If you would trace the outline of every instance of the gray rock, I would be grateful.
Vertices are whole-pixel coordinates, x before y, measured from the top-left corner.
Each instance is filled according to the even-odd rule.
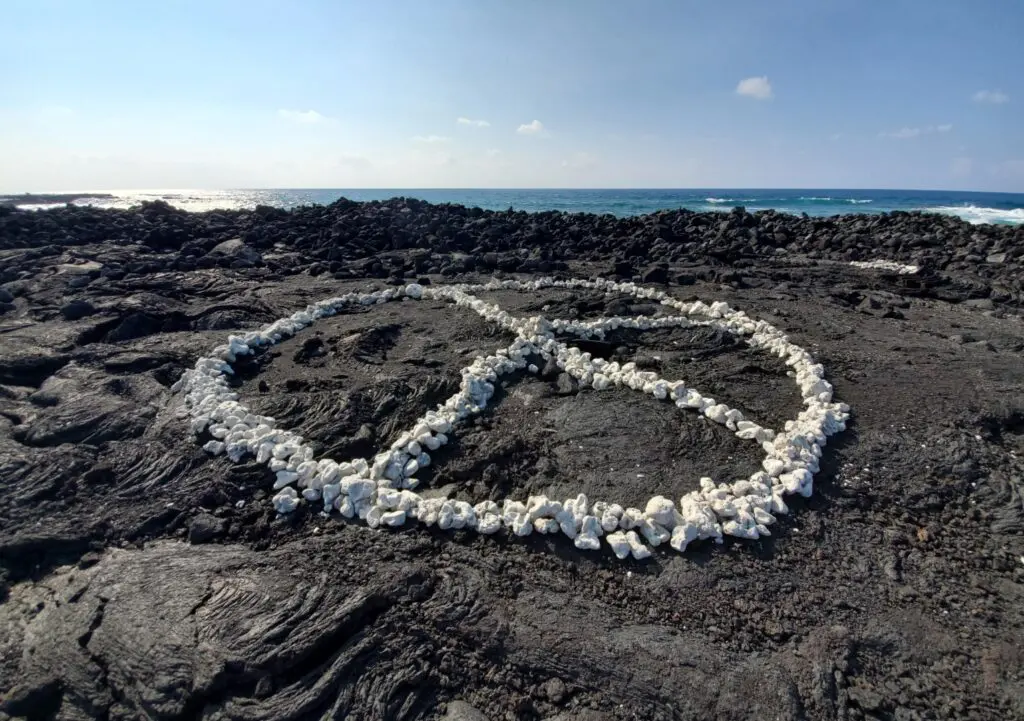
[[[564,371],[558,376],[557,383],[557,392],[561,395],[571,395],[577,393],[579,388],[577,380]]]
[[[216,246],[210,251],[209,255],[227,257],[248,264],[254,264],[262,261],[262,255],[256,250],[246,245],[241,239],[235,238],[221,243]]]
[[[990,310],[994,308],[994,302],[989,298],[980,298],[976,299],[972,299],[964,301],[963,305],[973,308],[985,310]]]
[[[0,700],[0,712],[18,717],[39,718],[52,716],[60,706],[60,695],[62,691],[62,685],[59,679],[49,676],[44,678],[32,680],[29,684],[12,687]]]
[[[986,256],[986,262],[996,264],[1000,264],[1005,262],[1007,258],[1007,253],[997,253]]]
[[[8,289],[4,288],[0,288],[0,303],[10,303],[14,300],[14,296]]]
[[[971,342],[966,342],[964,345],[965,348],[977,351],[992,352],[996,352],[994,347],[988,340],[978,340]]]
[[[456,700],[447,703],[447,711],[442,721],[489,721],[488,717],[465,701]]]
[[[223,533],[225,529],[225,521],[209,514],[204,513],[197,516],[190,521],[188,528],[188,541],[192,544],[198,544],[207,543]]]
[[[556,379],[561,370],[558,367],[557,362],[554,357],[552,357],[547,359],[544,365],[540,370],[539,377],[544,380],[552,380]]]
[[[851,687],[848,692],[851,701],[856,704],[864,711],[873,711],[879,709],[883,703],[883,698],[876,692],[870,689],[862,687]]]
[[[554,704],[561,704],[566,700],[567,694],[566,684],[559,678],[555,677],[550,679],[544,683],[543,688],[544,695]]]
[[[876,297],[870,296],[866,296],[857,307],[857,311],[878,317],[887,317],[892,310],[890,306]]]

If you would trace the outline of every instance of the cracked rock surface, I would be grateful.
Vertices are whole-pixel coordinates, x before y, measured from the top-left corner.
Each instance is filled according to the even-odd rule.
[[[402,229],[439,224],[435,250],[402,245],[416,234],[391,226],[390,242],[378,238],[387,204],[338,208],[337,228],[315,236],[316,213],[183,214],[146,207],[139,214],[85,210],[43,217],[26,235],[0,222],[1,286],[11,297],[0,331],[0,719],[512,719],[606,721],[622,719],[1024,719],[1024,505],[1024,336],[1013,273],[970,266],[965,251],[1014,249],[1012,231],[977,229],[959,245],[949,219],[887,221],[875,230],[899,239],[888,257],[925,266],[920,278],[850,268],[841,241],[746,255],[748,216],[730,215],[725,257],[666,234],[658,217],[628,221],[653,233],[642,263],[586,239],[613,221],[582,219],[577,238],[567,217],[470,216],[447,237],[452,211],[416,205]],[[561,537],[508,538],[433,531],[416,525],[376,530],[304,506],[281,518],[269,503],[274,475],[261,465],[208,456],[190,436],[171,387],[184,369],[236,330],[256,328],[314,301],[354,289],[383,288],[390,278],[480,282],[512,256],[504,271],[523,278],[525,259],[566,275],[626,277],[660,261],[658,277],[675,297],[724,301],[781,328],[823,363],[838,398],[853,407],[850,428],[829,441],[811,499],[794,498],[769,539],[692,544],[684,555],[659,548],[644,562],[579,551]],[[705,474],[720,482],[748,475],[761,457],[719,426],[632,392],[580,390],[553,368],[503,378],[492,407],[456,432],[425,473],[420,491],[476,501],[507,496],[587,494],[627,504],[691,491]],[[452,391],[473,355],[507,345],[508,337],[475,315],[426,301],[353,310],[323,321],[238,366],[238,389],[249,404],[338,458],[370,454]],[[585,349],[678,378],[772,426],[796,415],[800,398],[780,362],[706,329],[615,333]],[[551,289],[535,296],[503,291],[488,298],[511,312],[572,319],[648,313],[636,299]],[[770,223],[786,226],[818,223],[771,214]],[[836,220],[828,232],[845,239],[852,229]],[[137,248],[117,239],[143,228]],[[913,241],[941,231],[949,242]]]

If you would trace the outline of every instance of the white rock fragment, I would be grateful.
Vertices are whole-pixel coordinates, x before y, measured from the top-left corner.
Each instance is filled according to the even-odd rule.
[[[592,515],[588,515],[583,517],[580,525],[580,529],[574,541],[576,547],[585,550],[599,550],[600,546],[600,542],[599,537],[604,533],[598,518]]]
[[[689,543],[698,539],[699,533],[697,526],[691,523],[683,522],[673,528],[671,537],[669,542],[671,547],[675,550],[681,553],[685,551]]]
[[[646,517],[641,520],[640,531],[649,544],[656,547],[670,538],[671,534],[665,527],[649,518]]]
[[[275,511],[281,514],[287,514],[293,512],[299,506],[299,500],[297,491],[293,487],[289,486],[284,488],[272,498],[272,501]]]
[[[380,524],[391,527],[396,527],[404,524],[406,520],[406,511],[402,510],[397,510],[393,511],[383,512],[380,517]]]
[[[536,532],[543,534],[552,534],[560,532],[560,525],[554,518],[535,518],[533,521],[533,525]]]
[[[651,552],[640,540],[635,531],[630,530],[625,533],[625,539],[629,547],[631,554],[635,560],[643,560],[651,556]]]
[[[224,443],[216,440],[211,440],[203,445],[203,449],[207,452],[213,455],[219,455],[224,451],[225,445]]]
[[[625,532],[617,531],[607,535],[605,539],[618,559],[623,560],[631,553],[631,548]]]
[[[677,522],[679,515],[674,503],[670,500],[662,496],[655,496],[648,501],[645,511],[645,516],[668,529],[673,528]]]
[[[346,478],[342,480],[341,487],[342,492],[354,503],[357,501],[370,498],[376,490],[376,485],[372,480],[360,478],[350,479]]]

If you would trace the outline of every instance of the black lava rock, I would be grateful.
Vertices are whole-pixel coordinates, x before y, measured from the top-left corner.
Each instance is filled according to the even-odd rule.
[[[207,543],[224,533],[225,527],[225,521],[209,514],[200,514],[189,521],[188,532],[188,541],[192,544],[200,544]]]
[[[645,270],[642,276],[643,283],[668,283],[668,269],[667,265],[659,264],[651,266]]]
[[[678,276],[677,263],[733,265],[792,253],[838,262],[876,258],[921,266],[921,278],[936,269],[952,277],[967,272],[1000,289],[1000,303],[1024,303],[1024,229],[1008,225],[973,225],[955,216],[900,212],[814,217],[767,211],[697,212],[681,209],[629,217],[559,212],[489,211],[396,198],[363,204],[342,199],[329,205],[192,213],[152,201],[127,211],[70,205],[41,212],[12,209],[0,213],[0,250],[20,249],[22,258],[16,267],[0,268],[0,282],[15,295],[9,284],[43,269],[68,247],[101,243],[146,245],[160,252],[148,257],[109,258],[92,285],[161,272],[223,267],[248,270],[266,267],[269,275],[330,274],[336,278],[410,279],[429,273],[453,277],[472,272],[556,272],[568,270],[570,262],[600,262],[611,277],[631,279],[639,268],[643,282],[662,284]],[[934,284],[922,288],[922,295],[960,301],[964,294],[956,289],[932,290]]]
[[[78,320],[96,313],[96,309],[89,301],[77,299],[68,303],[61,307],[60,311],[64,318],[71,321]]]
[[[216,258],[222,258],[229,261],[229,267],[250,267],[262,261],[262,256],[258,251],[248,246],[239,238],[235,238],[216,245],[210,252],[210,256]]]

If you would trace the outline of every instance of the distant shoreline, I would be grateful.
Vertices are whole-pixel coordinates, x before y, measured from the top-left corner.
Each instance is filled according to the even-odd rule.
[[[180,209],[195,212],[241,210],[265,206],[288,209],[312,205],[329,205],[343,198],[355,202],[387,202],[399,196],[437,204],[451,204],[491,211],[520,210],[539,213],[549,212],[586,213],[624,217],[644,215],[666,210],[684,209],[696,212],[727,211],[736,206],[755,212],[771,209],[781,213],[826,217],[855,214],[869,217],[893,211],[938,213],[958,216],[972,223],[1024,225],[1024,194],[942,191],[839,189],[744,189],[622,190],[554,189],[542,190],[450,189],[321,189],[296,190],[282,189],[246,190],[94,190],[0,194],[0,206],[36,211],[57,209],[69,205],[125,210],[158,200]]]
[[[24,193],[22,194],[6,195],[0,194],[0,205],[18,205],[39,204],[70,203],[82,199],[114,199],[114,195],[107,193],[72,193],[42,194]]]

